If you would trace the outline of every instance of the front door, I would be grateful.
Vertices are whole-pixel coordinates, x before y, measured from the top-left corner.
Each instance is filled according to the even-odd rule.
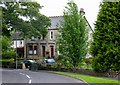
[[[42,57],[45,57],[45,46],[42,46]]]
[[[55,47],[51,46],[51,57],[55,56],[54,55],[54,48]]]

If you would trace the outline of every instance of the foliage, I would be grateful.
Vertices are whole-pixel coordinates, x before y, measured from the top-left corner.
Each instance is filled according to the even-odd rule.
[[[56,62],[58,66],[58,68],[71,68],[72,67],[72,63],[69,61],[71,61],[69,57],[66,57],[62,55],[59,55],[59,56],[56,61]]]
[[[86,27],[86,23],[83,16],[79,14],[78,8],[76,4],[73,2],[69,2],[68,5],[70,7],[66,7],[66,11],[65,9],[63,17],[64,20],[65,21],[61,22],[60,29],[59,41],[58,42],[59,46],[59,50],[65,60],[64,59],[64,63],[68,64],[66,63],[68,63],[72,65],[72,67],[76,67],[79,66],[79,62],[80,64],[83,60],[87,52],[87,40],[88,36],[87,35],[88,33]]]
[[[85,63],[88,65],[92,63],[92,58],[85,58]]]
[[[16,54],[14,50],[13,49],[9,50],[11,49],[7,50],[3,52],[2,53],[2,58],[5,59],[15,58],[15,54]]]
[[[39,32],[36,33],[37,36],[42,37],[43,41],[46,36],[48,32],[47,29],[49,25],[50,27],[51,23],[51,22],[49,18],[43,15],[39,15],[36,20],[31,20],[32,26],[38,30]]]
[[[2,63],[2,67],[14,67],[14,59],[10,58],[12,59],[4,59],[0,60],[0,63]]]
[[[1,36],[0,38],[0,42],[2,45],[2,50],[0,54],[0,56],[4,59],[9,59],[15,57],[15,52],[13,48],[11,46],[12,44],[10,38],[8,38],[5,36]]]
[[[2,8],[3,16],[2,31],[2,35],[10,36],[11,35],[11,31],[15,31],[16,30],[21,32],[23,37],[30,37],[34,35],[35,36],[37,35],[41,37],[42,34],[43,38],[46,34],[47,33],[47,29],[46,29],[49,25],[50,27],[50,19],[47,17],[39,13],[39,11],[42,7],[41,5],[36,2],[26,2],[28,1],[24,2],[4,2],[4,1],[1,3],[2,5],[1,4]],[[2,6],[3,5],[5,6]]]
[[[7,38],[6,37],[2,39],[1,40],[3,46],[2,47],[2,51],[1,56],[2,54],[3,58],[9,58],[14,57],[15,52],[13,51],[15,50],[11,49],[11,44],[12,46],[11,42],[12,42],[10,39],[12,36],[10,35],[16,31],[20,32],[22,37],[25,38],[31,38],[31,36],[39,37],[43,37],[44,38],[46,36],[47,32],[47,27],[51,25],[50,19],[47,17],[41,14],[39,11],[42,7],[41,5],[36,2],[7,2],[3,1],[1,2],[0,0],[0,6],[2,9],[2,14],[0,14],[0,19],[2,16],[2,35],[5,36],[9,37],[9,39]],[[0,29],[1,31],[1,27]]]
[[[97,71],[102,72],[107,71],[111,69],[112,70],[119,71],[120,69],[120,42],[119,44],[120,40],[120,15],[119,17],[120,13],[119,10],[120,6],[120,2],[115,2],[111,3],[107,2],[104,2],[100,4],[100,8],[96,23],[95,24],[95,33],[93,35],[93,41],[91,47],[91,53],[94,58],[93,57],[93,61],[92,65],[94,70]]]

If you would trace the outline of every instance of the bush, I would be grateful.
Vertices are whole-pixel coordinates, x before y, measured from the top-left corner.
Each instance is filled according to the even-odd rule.
[[[59,68],[69,68],[73,67],[72,62],[71,64],[71,59],[69,57],[61,55],[60,54],[57,60],[56,58],[56,63],[58,67],[59,65]]]
[[[1,64],[2,62],[2,67],[9,68],[14,68],[15,64],[13,57],[12,59],[8,59],[0,60]]]
[[[85,62],[87,65],[91,65],[92,61],[92,58],[87,58],[86,57]]]
[[[104,59],[101,59],[101,57],[97,56],[93,58],[92,65],[93,70],[97,72],[105,72],[109,70],[109,66],[107,65],[105,65],[105,63]]]
[[[15,53],[16,55],[15,51],[12,50],[8,51],[2,52],[2,59],[8,59],[15,58]]]

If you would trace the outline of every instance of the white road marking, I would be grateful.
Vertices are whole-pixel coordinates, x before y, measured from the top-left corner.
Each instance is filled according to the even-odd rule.
[[[29,81],[29,85],[31,82],[31,78]]]
[[[30,76],[27,75],[23,73],[19,73],[19,74],[24,75],[29,79],[29,85],[31,82]]]
[[[26,74],[20,73],[21,75],[25,75]]]
[[[27,74],[26,76],[30,79],[30,78]]]

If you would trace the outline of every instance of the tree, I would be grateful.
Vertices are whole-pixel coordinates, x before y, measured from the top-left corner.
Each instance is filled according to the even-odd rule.
[[[61,21],[60,30],[60,34],[58,44],[59,42],[59,50],[61,54],[62,54],[64,59],[66,59],[66,61],[62,63],[67,63],[71,64],[70,66],[72,65],[74,67],[78,67],[79,65],[83,60],[84,59],[87,52],[87,42],[88,38],[87,40],[88,36],[86,35],[88,35],[86,27],[86,23],[83,16],[79,14],[78,8],[76,4],[73,2],[69,2],[68,5],[70,7],[66,7],[66,11],[65,9],[63,17],[64,21],[62,23]]]
[[[4,58],[2,59],[8,59],[16,57],[15,56],[15,51],[12,47],[11,48],[12,44],[10,40],[10,38],[8,38],[5,36],[0,36],[0,42],[2,45],[2,51],[0,51],[0,57],[3,57],[0,59]]]
[[[39,15],[36,20],[31,20],[32,26],[38,30],[39,32],[36,34],[40,37],[42,37],[43,41],[46,36],[48,32],[47,29],[49,25],[50,27],[51,23],[50,18],[49,20],[46,16],[42,15]]]
[[[39,10],[43,7],[41,5],[36,2],[10,2],[0,1],[0,5],[2,9],[2,35],[5,36],[10,37],[6,40],[10,41],[11,44],[12,40],[11,42],[12,33],[13,33],[17,31],[21,33],[21,37],[25,39],[27,38],[31,38],[32,36],[39,37],[45,37],[47,33],[47,27],[51,25],[50,19],[44,15],[41,14]],[[3,51],[4,48],[2,48],[2,56],[6,56],[6,54],[14,53],[12,51],[11,49],[8,53],[8,49],[4,49],[7,51]],[[5,40],[2,38],[1,42],[2,42]],[[10,47],[10,45],[5,45],[8,46]],[[1,13],[0,16],[1,18]],[[1,27],[0,29],[1,31]],[[25,43],[26,45],[26,42]]]
[[[93,35],[93,41],[91,47],[91,53],[93,57],[93,61],[92,65],[94,70],[99,72],[103,72],[107,71],[111,69],[112,70],[120,70],[120,42],[119,44],[120,40],[120,15],[119,17],[120,13],[119,11],[120,9],[120,2],[111,2],[113,3],[108,2],[104,2],[100,4],[100,8],[96,23],[95,24],[95,33]]]
[[[50,20],[49,18],[45,16],[40,13],[39,14],[39,10],[43,7],[41,5],[36,2],[1,2],[3,6],[2,7],[3,16],[2,31],[2,35],[10,36],[11,35],[11,31],[15,31],[16,30],[21,32],[24,38],[25,37],[30,37],[34,35],[36,36],[37,35],[41,37],[40,34],[43,36],[45,36],[46,33],[47,35],[47,29],[46,29],[49,25],[50,27]],[[42,34],[41,30],[42,32],[44,29],[45,34]],[[35,22],[37,23],[33,23],[33,21]],[[36,27],[37,26],[39,27]]]

